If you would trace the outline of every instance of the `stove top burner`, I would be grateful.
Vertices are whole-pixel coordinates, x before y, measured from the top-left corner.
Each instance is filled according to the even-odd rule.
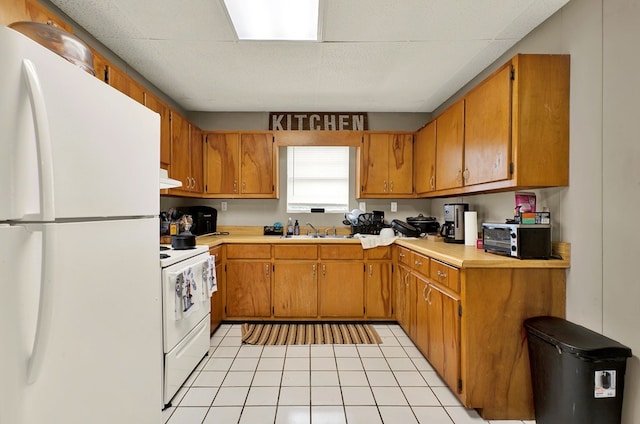
[[[160,259],[165,259],[170,257],[170,256],[166,254],[160,253]]]
[[[160,251],[171,250],[171,248],[166,246],[160,246]]]

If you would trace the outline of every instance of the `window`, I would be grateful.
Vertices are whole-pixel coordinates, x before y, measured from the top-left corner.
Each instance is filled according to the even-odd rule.
[[[289,146],[287,150],[287,212],[310,212],[311,208],[324,208],[325,212],[332,213],[343,213],[348,211],[349,201],[349,147],[337,146],[328,147],[322,146]]]

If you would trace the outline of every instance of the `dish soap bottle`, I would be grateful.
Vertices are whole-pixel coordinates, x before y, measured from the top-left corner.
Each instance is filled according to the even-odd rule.
[[[287,226],[287,235],[293,235],[293,231],[294,229],[291,216],[290,218],[289,216]]]
[[[299,235],[300,233],[300,229],[299,224],[297,219],[296,218],[294,227],[293,232],[294,235]]]

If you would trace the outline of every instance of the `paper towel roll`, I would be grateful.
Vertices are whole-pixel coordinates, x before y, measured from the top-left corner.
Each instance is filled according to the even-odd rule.
[[[472,246],[476,246],[477,234],[477,211],[465,211],[464,214],[465,241],[465,245]]]

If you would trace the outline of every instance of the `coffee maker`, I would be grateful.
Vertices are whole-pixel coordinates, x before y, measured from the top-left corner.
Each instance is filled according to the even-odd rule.
[[[441,229],[441,235],[444,237],[444,241],[450,243],[464,243],[465,239],[464,222],[464,212],[469,210],[469,205],[466,203],[453,203],[444,205],[444,223]]]

